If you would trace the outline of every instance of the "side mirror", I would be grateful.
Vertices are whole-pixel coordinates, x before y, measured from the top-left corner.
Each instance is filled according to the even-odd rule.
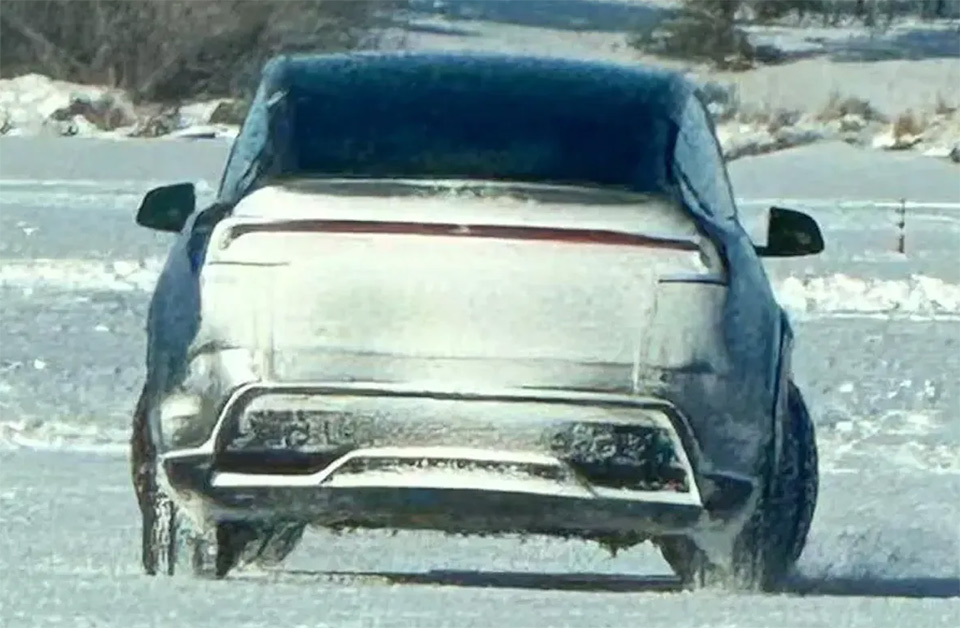
[[[766,257],[792,257],[818,254],[824,250],[824,240],[820,229],[816,221],[811,217],[803,212],[777,207],[770,207],[767,234],[767,242],[765,246],[754,246],[759,256]]]
[[[137,212],[136,223],[141,226],[160,231],[179,233],[183,228],[190,215],[196,210],[196,197],[195,188],[192,183],[180,183],[153,189],[146,194]]]

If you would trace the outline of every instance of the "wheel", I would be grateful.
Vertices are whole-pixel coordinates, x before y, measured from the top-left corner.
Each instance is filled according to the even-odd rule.
[[[731,567],[726,569],[711,562],[703,551],[689,538],[671,538],[658,540],[663,557],[687,586],[695,588],[719,586],[745,590],[778,591],[803,551],[815,510],[818,492],[818,461],[814,427],[801,393],[791,381],[788,387],[788,423],[785,427],[779,467],[769,474],[767,484],[759,499],[754,512],[735,541],[730,562]]]
[[[306,525],[295,523],[277,524],[264,534],[254,560],[258,565],[266,567],[274,567],[280,564],[298,545],[306,529]]]
[[[144,571],[149,575],[156,575],[160,573],[167,575],[174,575],[178,553],[177,524],[177,506],[164,494],[158,490],[152,492],[145,507],[142,511],[142,538],[141,559]]]
[[[231,570],[240,565],[247,549],[258,540],[256,530],[249,524],[233,521],[216,523],[212,531],[205,533],[194,533],[188,538],[187,543],[191,550],[191,563],[193,574],[198,577],[220,579],[228,575]]]
[[[148,575],[176,575],[184,544],[189,548],[192,570],[195,576],[223,578],[239,563],[244,550],[257,537],[252,527],[239,523],[227,522],[217,524],[210,533],[193,530],[186,526],[175,503],[157,483],[156,449],[148,435],[146,389],[144,389],[134,414],[131,444],[131,467],[132,479],[141,515],[141,560],[143,571]]]
[[[798,497],[798,509],[792,547],[789,556],[794,563],[799,559],[805,547],[814,516],[819,492],[819,464],[814,425],[810,417],[808,408],[799,389],[791,380],[789,384],[788,405],[791,419],[795,422],[799,453],[797,457],[800,462],[798,489],[802,493]]]
[[[141,553],[144,572],[149,575],[175,575],[180,567],[184,546],[190,550],[190,568],[195,576],[206,578],[223,578],[239,564],[244,551],[257,537],[252,528],[242,523],[226,522],[216,524],[212,532],[204,533],[193,530],[185,525],[175,503],[161,489],[155,489],[148,498],[148,506],[142,509],[142,544]]]
[[[189,549],[190,569],[194,576],[205,578],[223,578],[234,568],[240,564],[246,549],[259,539],[252,527],[243,523],[225,522],[216,524],[213,530],[205,533],[190,529],[179,514],[176,504],[159,490],[153,500],[154,506],[143,514],[142,557],[144,572],[149,575],[161,574],[173,577],[182,566],[180,561],[186,557],[183,549]]]
[[[141,561],[144,572],[149,575],[161,573],[173,576],[177,555],[177,513],[175,504],[165,495],[156,482],[156,450],[149,436],[147,421],[147,395],[145,387],[134,412],[131,445],[131,476],[141,516]]]
[[[221,522],[216,524],[211,531],[203,532],[190,529],[183,520],[174,501],[155,485],[152,478],[146,482],[150,490],[141,497],[142,537],[141,558],[144,572],[149,575],[176,575],[184,544],[189,550],[190,567],[194,575],[203,578],[223,578],[238,565],[255,562],[265,566],[277,565],[293,551],[303,534],[305,526],[297,524],[278,525],[265,529],[243,522]]]
[[[222,578],[235,568],[250,564],[255,564],[266,567],[272,567],[280,564],[296,547],[305,530],[305,526],[298,524],[279,524],[267,526],[257,525],[245,522],[223,522],[216,525],[212,535],[193,535],[188,540],[191,550],[193,571],[195,575],[202,577]]]

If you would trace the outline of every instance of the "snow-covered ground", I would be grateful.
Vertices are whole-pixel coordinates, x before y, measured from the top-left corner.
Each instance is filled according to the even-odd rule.
[[[719,125],[718,134],[729,160],[829,140],[840,140],[885,150],[908,149],[934,157],[960,159],[960,21],[924,22],[901,20],[888,29],[871,31],[858,26],[826,27],[809,20],[803,25],[751,26],[747,29],[755,43],[780,50],[784,62],[741,72],[716,72],[705,67],[643,55],[625,44],[631,29],[657,22],[677,0],[447,0],[443,2],[422,1],[409,27],[390,33],[383,45],[418,50],[464,50],[576,57],[624,63],[655,63],[683,71],[710,88]],[[134,107],[125,96],[103,88],[68,84],[34,74],[0,81],[0,127],[6,135],[66,135],[124,138],[134,135],[158,135],[168,138],[234,138],[238,128],[228,124],[211,124],[211,116],[221,101],[188,103],[177,114]],[[68,108],[77,96],[110,115],[84,113]]]
[[[794,316],[798,337],[795,371],[813,412],[821,454],[821,496],[809,543],[789,593],[777,596],[676,593],[664,562],[646,545],[611,558],[594,545],[546,540],[449,538],[426,534],[312,534],[279,573],[239,573],[227,582],[150,579],[138,570],[139,522],[125,457],[130,412],[141,383],[147,298],[170,238],[134,227],[133,215],[141,193],[156,183],[199,180],[203,197],[210,196],[227,146],[218,143],[0,138],[0,537],[0,626],[12,628],[65,625],[109,627],[414,626],[642,626],[754,628],[956,626],[960,617],[960,209],[960,190],[934,160],[826,145],[736,161],[731,169],[748,227],[755,230],[776,189],[819,219],[829,247],[822,257],[771,261],[767,267],[779,297]],[[892,176],[886,188],[842,169],[850,161],[871,173],[906,168],[926,186]],[[896,253],[896,214],[886,203],[908,195],[906,254]]]
[[[960,104],[960,22],[923,23],[911,20],[896,21],[889,29],[872,31],[858,26],[826,27],[809,20],[803,25],[751,26],[747,29],[754,43],[780,50],[784,62],[741,72],[711,70],[704,66],[641,54],[626,45],[630,30],[662,20],[663,10],[677,7],[676,0],[527,0],[511,3],[489,0],[448,0],[439,4],[438,15],[418,20],[419,29],[403,35],[406,47],[427,50],[467,50],[565,56],[632,64],[639,62],[666,66],[686,73],[719,99],[714,110],[719,123],[718,135],[729,159],[837,139],[881,149],[910,148],[930,156],[947,157],[960,142],[960,118],[955,111]],[[916,134],[894,134],[894,122],[903,115],[917,122]]]

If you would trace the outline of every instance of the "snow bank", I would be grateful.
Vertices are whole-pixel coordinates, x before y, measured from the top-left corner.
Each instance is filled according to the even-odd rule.
[[[101,427],[70,424],[59,421],[0,421],[0,451],[22,448],[43,451],[66,451],[112,455],[126,455],[129,450],[129,431],[125,429],[106,429]]]
[[[729,161],[748,156],[753,156],[805,145],[831,138],[835,135],[827,125],[820,125],[804,120],[802,124],[773,128],[764,124],[733,122],[717,125],[717,137],[725,158]]]
[[[805,278],[789,277],[779,282],[775,287],[777,298],[786,309],[796,314],[830,315],[837,316],[850,315],[854,316],[873,315],[881,317],[900,316],[924,319],[953,318],[960,317],[960,285],[948,283],[940,279],[921,275],[912,275],[909,280],[887,280],[853,277],[842,274]]]
[[[236,124],[212,124],[214,117],[226,101],[220,100],[188,104],[177,111],[153,111],[135,106],[126,94],[119,90],[54,80],[38,74],[30,74],[0,81],[0,135],[17,136],[47,135],[110,138],[168,136],[176,138],[234,138],[238,130]]]
[[[0,135],[41,135],[98,137],[120,139],[127,137],[163,137],[171,139],[233,139],[238,132],[242,109],[236,102],[225,99],[188,103],[177,109],[159,109],[155,107],[135,107],[127,96],[118,90],[53,80],[37,73],[0,81]],[[915,149],[927,155],[960,161],[960,117],[953,108],[918,116],[916,132],[905,135],[895,122],[869,115],[870,105],[864,101],[865,113],[840,113],[831,119],[818,112],[779,108],[758,108],[741,103],[738,85],[733,81],[721,82],[691,75],[702,87],[718,126],[718,138],[727,159],[763,154],[831,139],[879,149]]]
[[[896,280],[855,277],[840,273],[821,276],[803,277],[791,276],[773,281],[775,294],[782,305],[794,315],[824,317],[867,316],[927,319],[960,319],[960,285],[924,275],[914,275],[904,280]],[[0,288],[20,289],[28,294],[35,290],[50,289],[81,292],[96,291],[146,292],[152,290],[163,264],[163,259],[150,258],[141,260],[102,261],[78,259],[14,259],[0,260]]]
[[[927,156],[951,159],[960,163],[960,158],[953,155],[960,153],[960,116],[955,109],[946,108],[923,113],[903,112],[892,120],[874,110],[867,101],[851,98],[841,101],[839,109],[810,112],[782,109],[758,109],[743,105],[736,98],[723,102],[710,102],[709,108],[716,118],[718,138],[727,161],[742,157],[758,155],[828,140],[839,141],[856,146],[885,150],[913,150]],[[844,105],[855,105],[863,111],[847,111]]]
[[[92,120],[86,118],[93,112],[99,113],[106,131],[131,127],[137,119],[132,105],[122,92],[99,87],[56,81],[38,74],[30,74],[10,79],[0,80],[0,118],[5,135],[31,135],[44,134],[67,135],[84,135],[95,134],[100,130]]]

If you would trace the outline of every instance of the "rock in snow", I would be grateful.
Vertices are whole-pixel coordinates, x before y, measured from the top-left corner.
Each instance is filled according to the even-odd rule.
[[[215,114],[232,101],[222,99],[206,103],[192,103],[179,109],[138,108],[126,94],[119,90],[59,81],[37,74],[30,74],[0,81],[0,135],[27,135],[94,136],[109,138],[138,137],[157,137],[183,131],[189,136],[233,137],[233,123],[219,124],[211,135],[209,127],[202,133],[188,133],[191,127],[208,125]],[[232,119],[228,114],[221,113],[221,118]]]

